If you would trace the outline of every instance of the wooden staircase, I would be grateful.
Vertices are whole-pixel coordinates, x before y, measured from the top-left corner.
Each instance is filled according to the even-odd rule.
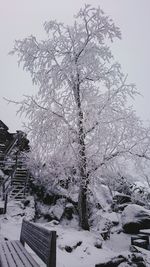
[[[9,194],[9,199],[21,200],[25,198],[27,195],[28,189],[28,172],[26,167],[25,166],[19,167],[21,166],[17,167],[15,172],[11,180],[11,183],[12,189]]]
[[[6,213],[8,200],[9,201],[11,200],[20,201],[24,199],[25,199],[28,194],[29,188],[28,183],[29,177],[29,173],[26,166],[25,161],[25,157],[20,153],[21,152],[17,153],[17,157],[15,156],[10,157],[5,157],[3,167],[5,170],[5,166],[9,172],[9,174],[7,178],[2,181],[1,180],[1,185],[2,191],[1,198],[3,201],[3,207],[4,208],[0,207],[0,213]]]
[[[2,204],[0,207],[0,214],[5,213],[6,213],[8,200],[9,201],[13,200],[18,201],[20,201],[24,199],[25,199],[28,194],[29,190],[28,182],[29,178],[29,173],[23,160],[22,155],[19,156],[21,159],[18,158],[18,161],[15,162],[17,163],[13,166],[11,174],[3,181],[1,186],[2,190],[1,199],[2,200],[1,203]]]
[[[26,134],[21,131],[16,131],[16,133],[10,133],[8,132],[8,128],[0,119],[0,170],[2,170],[2,174],[0,174],[0,203],[4,203],[4,207],[3,210],[6,211],[8,201],[14,199],[19,201],[20,200],[26,197],[27,192],[29,191],[28,184],[28,177],[29,179],[28,171],[26,165],[26,159],[25,155],[27,155],[28,154],[22,152],[26,152],[29,151],[28,139],[26,138]],[[0,211],[1,209],[1,204],[0,206]]]

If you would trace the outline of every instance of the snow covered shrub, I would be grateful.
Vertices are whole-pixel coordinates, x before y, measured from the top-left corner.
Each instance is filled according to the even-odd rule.
[[[132,193],[131,198],[132,196],[132,202],[139,205],[144,206],[149,209],[150,209],[150,189],[148,187],[144,186],[140,186],[135,184],[133,187]]]

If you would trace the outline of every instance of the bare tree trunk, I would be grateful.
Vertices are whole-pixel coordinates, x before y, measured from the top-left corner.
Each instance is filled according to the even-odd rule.
[[[85,230],[89,230],[88,216],[87,207],[87,191],[84,187],[83,188],[81,184],[80,186],[80,190],[78,199],[78,203],[79,217],[79,221],[81,228]]]
[[[87,167],[86,157],[85,148],[85,137],[83,123],[83,114],[81,106],[79,84],[78,82],[77,89],[77,96],[76,100],[78,109],[78,137],[79,151],[78,149],[79,157],[79,162],[80,182],[80,187],[79,191],[78,204],[79,218],[80,226],[85,230],[89,230],[88,216],[87,203],[88,182]]]

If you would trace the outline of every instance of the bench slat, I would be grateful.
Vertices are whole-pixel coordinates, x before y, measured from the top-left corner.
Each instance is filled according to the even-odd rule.
[[[3,241],[1,244],[1,248],[0,252],[1,252],[0,266],[3,267],[40,267],[32,257],[26,250],[19,241]]]
[[[3,241],[1,244],[2,249],[3,253],[2,251],[3,254],[1,254],[1,265],[2,267],[5,266],[12,267],[16,267],[16,265],[14,261],[14,259],[11,253],[11,250],[9,248],[8,243],[7,241]],[[5,260],[4,258],[5,256]],[[7,261],[7,265],[6,263]]]
[[[21,257],[23,257],[23,259],[25,266],[40,267],[38,263],[37,265],[37,263],[29,253],[18,240],[16,241],[11,241],[17,252],[20,256]]]
[[[23,229],[21,233],[21,239],[24,239],[27,244],[30,239],[30,242],[36,243],[38,244],[38,248],[40,248],[40,251],[43,251],[45,255],[47,251],[44,250],[48,250],[49,246],[51,245],[52,237],[52,231],[50,231],[46,229],[43,229],[37,225],[33,227],[28,223],[23,225]],[[47,230],[46,232],[45,230]]]
[[[22,258],[21,256],[20,258],[13,245],[13,244],[15,241],[14,242],[8,241],[6,241],[6,243],[8,247],[11,254],[12,254],[15,266],[24,267],[25,266],[24,261],[23,255]]]
[[[48,267],[55,267],[56,265],[56,231],[51,231],[33,223],[23,220],[22,228],[21,231],[21,235],[20,240],[22,244],[27,243],[36,254],[46,263]]]
[[[35,251],[45,262],[47,258],[48,253],[49,255],[49,249],[51,244],[50,240],[51,242],[51,238],[50,236],[47,238],[43,238],[40,234],[39,236],[38,231],[34,231],[34,234],[31,230],[30,232],[31,229],[25,228],[24,231],[24,237],[27,241],[26,242],[32,249],[33,247]]]
[[[3,248],[2,244],[0,244],[0,266],[1,266],[5,265],[3,266],[10,267],[8,264],[8,262],[6,258],[5,252]],[[2,264],[3,264],[4,265],[2,265]]]

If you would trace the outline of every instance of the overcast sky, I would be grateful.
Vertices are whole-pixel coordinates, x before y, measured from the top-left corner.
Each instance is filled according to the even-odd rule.
[[[134,106],[139,116],[144,120],[150,120],[150,92],[149,88],[150,70],[150,0],[73,0],[0,0],[0,84],[0,119],[4,121],[12,132],[17,130],[15,129],[22,129],[22,124],[23,118],[19,118],[16,114],[17,107],[12,104],[8,104],[4,101],[3,97],[17,100],[21,99],[23,95],[32,94],[34,89],[30,78],[29,73],[25,73],[21,68],[18,68],[16,57],[8,56],[8,52],[13,48],[14,39],[21,39],[32,34],[42,39],[44,35],[43,25],[44,21],[55,19],[69,24],[72,22],[73,16],[86,2],[96,7],[100,5],[104,12],[109,15],[120,28],[122,33],[122,40],[113,44],[112,49],[117,60],[121,63],[124,73],[128,73],[128,77],[129,81],[135,83],[143,97],[138,97],[135,101],[135,105]]]

